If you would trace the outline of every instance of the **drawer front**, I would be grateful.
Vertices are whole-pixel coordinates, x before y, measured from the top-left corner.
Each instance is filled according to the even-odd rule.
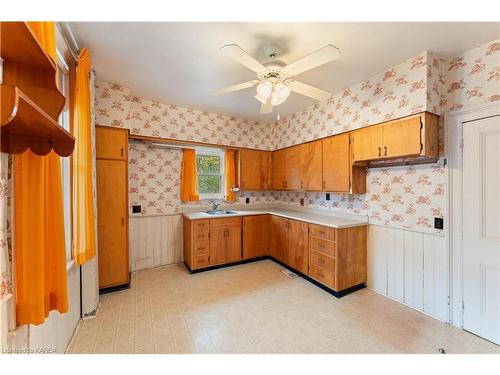
[[[242,224],[242,218],[240,217],[231,217],[233,218],[228,218],[210,219],[210,228],[222,227],[241,226]]]
[[[201,268],[206,267],[210,265],[209,260],[209,254],[204,254],[202,255],[195,255],[193,258],[193,269]]]
[[[194,230],[193,233],[193,243],[209,242],[209,229],[201,229],[199,230]]]
[[[204,229],[209,229],[209,220],[207,219],[205,220],[193,220],[193,224],[192,224],[195,231],[197,230]]]
[[[209,241],[201,241],[197,242],[195,241],[193,245],[193,253],[196,255],[209,254]]]
[[[329,241],[314,237],[310,236],[310,247],[311,249],[330,256],[335,258],[335,242]]]
[[[334,270],[334,258],[328,256],[313,250],[311,250],[310,253],[310,264],[316,266],[324,268],[330,270]]]
[[[310,265],[309,270],[309,276],[329,287],[334,288],[334,271],[332,270],[328,270],[324,268],[312,265]]]
[[[329,240],[331,241],[335,241],[335,239],[336,229],[318,225],[310,224],[309,226],[310,234],[316,237]]]

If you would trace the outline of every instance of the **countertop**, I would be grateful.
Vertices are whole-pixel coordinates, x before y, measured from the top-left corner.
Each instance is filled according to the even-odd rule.
[[[202,219],[212,219],[260,215],[269,214],[282,217],[306,222],[335,228],[344,228],[368,225],[368,220],[358,219],[333,214],[325,215],[307,212],[303,212],[294,210],[289,210],[278,208],[266,208],[268,209],[250,210],[234,210],[235,214],[213,215],[203,212],[183,213],[184,217],[191,220]]]

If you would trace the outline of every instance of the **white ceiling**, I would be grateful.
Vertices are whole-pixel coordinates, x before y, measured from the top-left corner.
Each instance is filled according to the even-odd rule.
[[[249,119],[266,120],[276,117],[276,113],[265,115],[259,114],[260,103],[254,98],[255,88],[218,96],[210,95],[212,90],[254,79],[255,73],[222,55],[219,49],[223,44],[236,43],[260,61],[264,61],[263,46],[270,43],[276,43],[282,46],[283,52],[280,58],[288,64],[328,44],[333,44],[340,49],[342,56],[337,60],[296,76],[298,80],[335,93],[400,63],[426,50],[446,57],[455,55],[500,37],[499,23],[193,23],[167,22],[161,23],[103,22],[75,22],[69,24],[80,47],[86,47],[90,49],[98,79],[114,82],[130,87],[134,95],[146,98],[212,112],[223,113]],[[285,103],[279,106],[280,115],[287,115],[304,109],[315,101],[293,92]]]

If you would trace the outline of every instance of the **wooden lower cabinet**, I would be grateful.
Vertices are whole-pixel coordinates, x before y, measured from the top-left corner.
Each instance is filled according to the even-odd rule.
[[[234,262],[242,259],[242,217],[233,217],[231,218],[207,219],[190,220],[186,218],[183,219],[183,234],[184,260],[191,270],[192,270]]]
[[[336,291],[341,291],[365,283],[367,270],[366,259],[367,226],[362,226],[340,229],[336,229],[317,225],[309,224],[309,263],[308,276],[326,285]]]
[[[308,269],[308,224],[304,222],[288,219],[288,245],[287,264],[302,273],[306,274]]]
[[[248,259],[268,255],[270,250],[270,245],[271,239],[270,235],[271,231],[271,215],[257,215],[255,216],[249,216],[243,217],[243,229],[242,233],[243,239],[243,258]]]
[[[338,292],[366,283],[366,255],[367,225],[338,229],[272,215],[255,215],[242,217],[190,220],[184,217],[184,258],[189,268],[193,270],[269,255],[293,269],[315,280]]]
[[[282,217],[276,216],[271,216],[271,248],[270,255],[276,259],[282,262],[286,263],[288,259],[288,219]]]

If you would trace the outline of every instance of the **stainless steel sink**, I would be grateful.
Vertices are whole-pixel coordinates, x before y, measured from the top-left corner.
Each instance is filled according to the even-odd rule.
[[[209,210],[205,212],[210,215],[228,215],[235,214],[238,212],[234,211],[216,210]]]

